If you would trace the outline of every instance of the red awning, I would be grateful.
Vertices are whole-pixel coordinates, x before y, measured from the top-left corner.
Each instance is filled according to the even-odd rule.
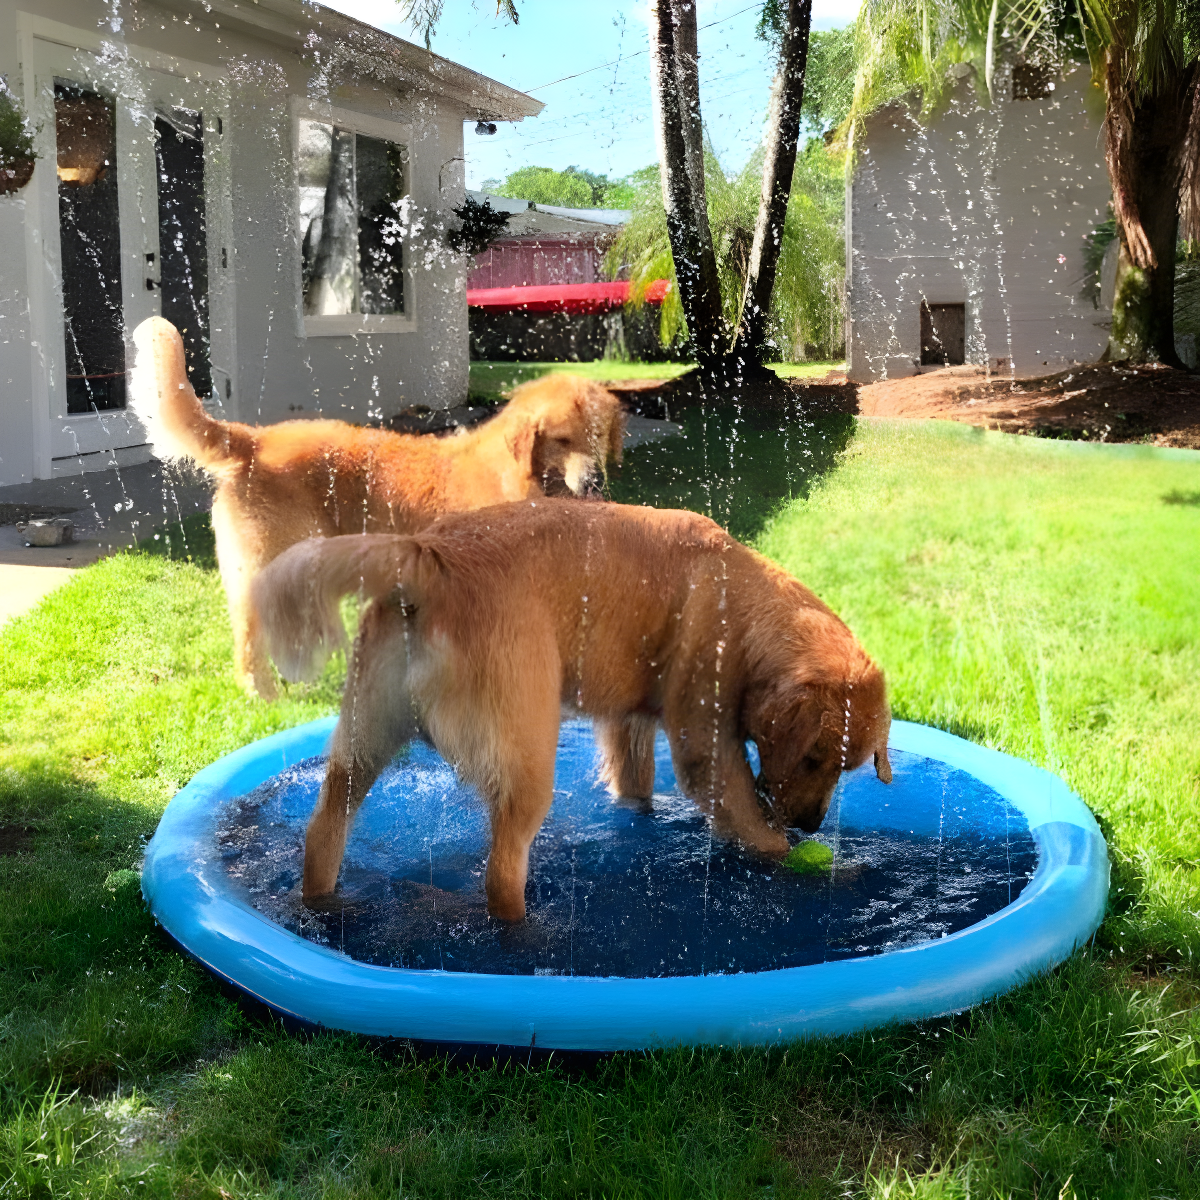
[[[628,282],[510,287],[467,290],[468,306],[494,312],[507,311],[587,313],[602,313],[627,303],[630,286]],[[648,303],[662,303],[669,285],[668,280],[654,280],[646,287],[645,298]]]

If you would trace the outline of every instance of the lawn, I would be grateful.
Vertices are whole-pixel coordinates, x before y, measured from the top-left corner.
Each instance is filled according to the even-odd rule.
[[[1183,1197],[1200,1195],[1200,851],[1200,456],[1019,439],[943,423],[881,424],[830,418],[802,427],[690,413],[685,438],[635,449],[613,491],[618,498],[705,507],[807,582],[843,614],[888,673],[896,715],[933,724],[1057,770],[1099,816],[1115,865],[1111,912],[1091,948],[1013,995],[952,1019],[762,1052],[705,1049],[611,1056],[585,1069],[547,1064],[466,1067],[350,1036],[291,1036],[254,1009],[237,1005],[163,937],[141,908],[132,869],[168,798],[199,766],[252,739],[333,709],[339,670],[271,705],[243,698],[233,684],[221,591],[195,522],[188,532],[192,563],[143,552],[91,567],[0,635],[0,1077],[0,1196],[363,1197],[367,1196],[728,1197]]]
[[[477,402],[496,403],[521,383],[552,373],[579,374],[602,381],[637,379],[669,379],[692,369],[693,363],[649,363],[600,360],[580,363],[548,362],[544,363],[471,361],[469,386],[471,398]],[[844,370],[845,362],[815,362],[770,364],[780,376],[791,377],[821,376],[832,370]]]

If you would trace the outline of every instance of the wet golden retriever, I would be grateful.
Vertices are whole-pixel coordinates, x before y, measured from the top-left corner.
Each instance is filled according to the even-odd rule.
[[[160,318],[150,318],[133,333],[137,354],[132,386],[133,410],[147,425],[159,457],[191,458],[216,481],[212,518],[218,560],[233,625],[235,672],[243,686],[269,699],[277,691],[247,596],[252,576],[289,546],[308,537],[371,532],[414,533],[442,514],[543,495],[549,485],[581,494],[609,462],[620,462],[625,420],[618,399],[600,385],[575,376],[553,375],[519,387],[500,414],[472,430],[452,436],[405,435],[328,420],[294,420],[264,427],[214,420],[205,411],[187,379],[182,341],[174,326]]]
[[[890,782],[887,746],[890,718],[883,677],[840,619],[803,585],[698,514],[599,503],[584,505],[545,499],[442,518],[416,537],[364,536],[305,541],[279,556],[253,584],[253,598],[271,653],[286,678],[311,678],[343,635],[336,600],[354,591],[373,599],[363,615],[321,794],[307,831],[302,894],[312,903],[334,891],[351,817],[382,770],[407,740],[424,735],[490,805],[492,845],[485,877],[489,912],[508,921],[522,919],[529,848],[551,804],[560,714],[563,707],[595,717],[602,777],[614,795],[650,799],[654,787],[654,730],[665,727],[680,787],[712,818],[715,830],[769,856],[787,853],[786,827],[819,828],[841,771],[859,766],[872,751],[879,777]],[[756,785],[744,751],[747,738],[758,745],[762,771]]]

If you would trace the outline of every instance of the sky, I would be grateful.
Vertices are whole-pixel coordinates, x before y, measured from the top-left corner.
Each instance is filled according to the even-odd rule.
[[[515,27],[496,17],[494,0],[449,0],[431,46],[435,52],[536,97],[547,105],[539,116],[517,123],[501,123],[495,136],[481,137],[466,127],[467,187],[477,188],[487,179],[501,179],[521,166],[578,167],[617,178],[657,161],[652,123],[648,55],[648,6],[645,0],[517,0],[520,23]],[[742,0],[699,0],[701,105],[710,139],[725,171],[738,171],[761,140],[773,68],[769,47],[754,36],[761,4]],[[397,0],[322,0],[329,6],[413,42],[424,39],[400,20]],[[813,28],[838,28],[854,20],[860,0],[813,0]]]

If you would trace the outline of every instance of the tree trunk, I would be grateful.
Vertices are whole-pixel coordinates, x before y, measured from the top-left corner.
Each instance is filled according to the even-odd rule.
[[[654,0],[651,9],[650,49],[652,94],[666,220],[681,302],[698,363],[709,369],[726,354],[729,338],[722,308],[716,261],[707,214],[703,156],[703,133],[699,100],[696,0]]]
[[[1200,64],[1192,63],[1172,79],[1165,81],[1154,94],[1131,95],[1122,85],[1115,56],[1109,62],[1106,150],[1121,241],[1113,306],[1113,325],[1106,359],[1140,362],[1155,361],[1182,367],[1175,349],[1173,310],[1176,251],[1182,186],[1190,176],[1188,156],[1197,152],[1188,133],[1200,118],[1195,109],[1200,100]]]
[[[738,351],[751,365],[760,366],[765,362],[767,323],[797,154],[811,21],[812,0],[789,0],[787,25],[781,49],[779,66],[773,83],[768,118],[762,191],[746,279],[738,340]]]

